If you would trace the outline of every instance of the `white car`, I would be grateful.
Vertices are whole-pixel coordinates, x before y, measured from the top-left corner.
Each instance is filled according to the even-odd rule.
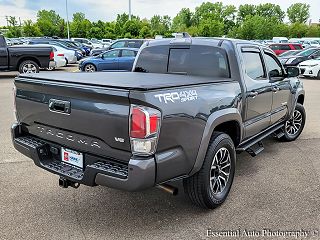
[[[67,65],[67,63],[64,52],[60,50],[57,49],[58,47],[48,44],[37,44],[33,45],[26,45],[24,46],[31,47],[36,47],[34,46],[43,47],[51,47],[53,49],[54,55],[54,59],[53,63],[51,60],[49,67],[46,69],[50,70],[54,70],[56,68],[63,67]]]
[[[71,50],[63,47],[64,46],[53,44],[55,43],[49,44],[35,44],[31,46],[44,46],[49,47],[47,46],[54,47],[59,52],[64,54],[64,57],[66,61],[66,64],[70,64],[77,63],[77,59],[76,52],[75,50]]]
[[[303,76],[308,77],[315,77],[318,79],[320,79],[320,57],[318,57],[318,58],[310,60],[305,61],[300,63],[299,66],[300,71]]]

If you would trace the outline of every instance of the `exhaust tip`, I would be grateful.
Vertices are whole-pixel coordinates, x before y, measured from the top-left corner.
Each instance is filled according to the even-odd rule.
[[[178,188],[175,187],[167,184],[161,184],[157,185],[157,188],[162,190],[174,196],[176,196],[178,193]]]

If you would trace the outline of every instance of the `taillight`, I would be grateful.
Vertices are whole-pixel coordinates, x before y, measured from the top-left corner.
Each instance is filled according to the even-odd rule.
[[[56,55],[62,57],[65,55],[63,53],[59,53],[59,54]]]
[[[132,153],[135,155],[151,155],[155,153],[156,148],[159,135],[161,117],[161,113],[157,110],[152,108],[142,106],[132,105],[131,109],[130,120],[130,137]]]
[[[50,60],[54,60],[54,52],[52,50],[50,53],[49,59],[50,57]]]

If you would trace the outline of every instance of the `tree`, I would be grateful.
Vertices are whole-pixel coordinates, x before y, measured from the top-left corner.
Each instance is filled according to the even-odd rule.
[[[256,6],[251,4],[243,4],[245,5],[240,5],[238,10],[237,19],[238,22],[243,22],[247,16],[252,16],[256,15]]]
[[[138,37],[140,32],[140,22],[136,19],[132,19],[134,20],[129,20],[124,24],[123,29],[123,33],[124,31],[126,35],[128,33],[133,37]]]
[[[305,37],[308,31],[308,26],[306,24],[297,22],[292,24],[291,24],[289,28],[289,33],[291,38],[298,38]]]
[[[146,25],[142,27],[139,33],[140,38],[150,38],[152,37],[151,32],[150,26]]]
[[[293,23],[306,23],[308,19],[310,16],[310,5],[303,3],[294,3],[296,4],[292,4],[287,10],[287,14],[290,22]]]
[[[261,4],[256,7],[256,14],[263,17],[268,18],[272,18],[279,22],[283,22],[283,20],[285,16],[285,12],[280,9],[282,8],[278,5],[273,4],[269,3],[265,3],[267,4]]]
[[[73,14],[73,19],[71,23],[70,24],[70,28],[71,36],[76,37],[88,37],[92,36],[90,34],[100,34],[98,29],[90,30],[92,27],[92,23],[87,19],[86,18],[84,13],[78,12]]]
[[[24,20],[23,28],[23,32],[25,36],[32,37],[36,37],[41,36],[41,32],[38,26],[36,25],[38,24],[33,23],[32,20],[26,20],[25,22]]]
[[[223,35],[224,33],[224,23],[217,20],[201,20],[200,24],[199,25],[198,35],[206,37],[218,37]]]
[[[172,30],[176,32],[182,32],[186,30],[188,28],[192,26],[193,22],[193,14],[190,10],[189,8],[183,8],[173,19],[172,26]]]
[[[56,36],[63,37],[64,31],[64,21],[55,11],[51,10],[50,11],[44,10],[40,10],[37,14],[37,25],[44,36]]]
[[[306,37],[320,37],[320,27],[318,26],[311,25],[311,27],[310,25],[306,34]]]
[[[21,26],[18,26],[18,22],[16,18],[17,17],[11,16],[9,16],[8,21],[9,25],[8,29],[9,29],[7,33],[6,34],[7,37],[21,37],[22,35]]]
[[[162,17],[158,15],[156,15],[152,17],[150,21],[151,33],[153,36],[158,35],[163,35],[170,34],[171,20],[169,16],[164,16]]]
[[[224,6],[222,2],[210,3],[212,2],[205,2],[207,3],[203,3],[198,7],[196,8],[194,16],[194,24],[200,28],[198,33],[203,32],[204,27],[207,28],[213,29],[216,27],[212,26],[213,27],[206,26],[210,23],[208,22],[213,22],[218,25],[216,28],[215,32],[220,32],[216,30],[220,28],[219,27],[223,26],[223,31],[220,36],[227,34],[230,29],[235,25],[236,9],[236,7],[232,5],[225,5]]]

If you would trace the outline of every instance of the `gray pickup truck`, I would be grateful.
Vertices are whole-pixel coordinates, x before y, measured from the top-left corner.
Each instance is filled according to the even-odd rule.
[[[297,77],[300,71],[294,67],[284,68],[271,50],[264,46],[247,41],[227,39],[184,38],[146,42],[138,53],[132,72],[72,73],[61,73],[21,75],[15,79],[15,101],[17,122],[12,126],[13,144],[18,151],[32,159],[37,166],[60,176],[59,183],[62,187],[77,187],[81,184],[92,186],[100,185],[128,191],[140,191],[155,186],[175,194],[177,189],[169,183],[182,179],[185,192],[194,203],[204,208],[215,208],[224,202],[230,190],[235,173],[236,153],[246,151],[254,157],[263,150],[262,140],[271,134],[284,141],[293,141],[300,135],[304,127],[306,115],[303,105],[305,96],[302,83]]]
[[[12,46],[7,46],[4,36],[0,35],[0,71],[18,71],[21,73],[38,73],[41,68],[45,68],[54,67],[55,62],[54,61],[54,53],[52,47],[41,47],[24,45]]]

